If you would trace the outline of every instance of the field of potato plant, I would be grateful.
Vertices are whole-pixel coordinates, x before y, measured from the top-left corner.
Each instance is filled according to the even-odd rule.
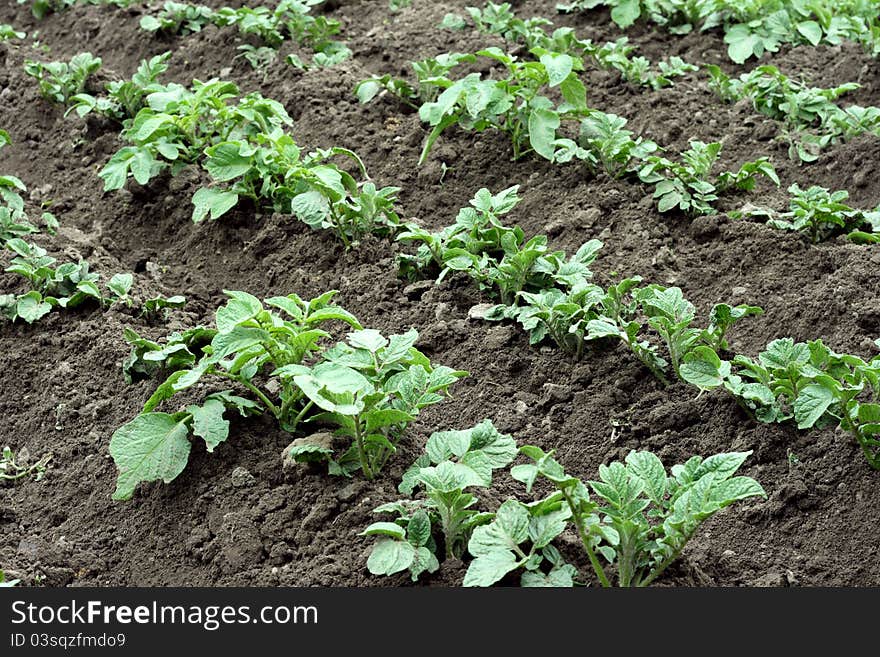
[[[1,585],[664,586],[880,585],[880,184],[880,0],[588,0],[508,2],[400,0],[6,0],[0,8],[0,247],[0,581]]]

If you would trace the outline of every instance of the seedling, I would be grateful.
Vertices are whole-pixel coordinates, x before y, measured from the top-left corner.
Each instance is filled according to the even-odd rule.
[[[0,42],[11,40],[18,40],[26,38],[26,33],[18,31],[11,25],[7,24],[0,24]]]
[[[29,464],[26,459],[19,459],[24,462],[20,463],[16,460],[16,455],[9,446],[4,446],[0,460],[0,481],[14,481],[28,477],[33,477],[34,481],[40,481],[45,475],[49,461],[52,459],[52,454],[45,455],[36,462]],[[21,451],[18,456],[21,457]]]
[[[21,581],[17,579],[7,580],[3,570],[0,570],[0,588],[13,587],[17,586]]]
[[[171,309],[182,309],[186,303],[186,297],[181,295],[176,295],[169,297],[165,297],[161,295],[144,300],[141,315],[150,318],[162,317],[167,318]]]
[[[528,493],[539,479],[545,479],[558,490],[542,500],[528,505],[510,499],[500,507],[493,522],[475,530],[469,542],[469,551],[475,557],[465,576],[464,586],[490,586],[513,571],[523,570],[521,585],[572,586],[573,567],[563,563],[557,550],[548,550],[551,541],[562,533],[571,520],[600,585],[612,586],[600,557],[617,569],[617,585],[624,587],[649,586],[677,559],[702,522],[732,503],[752,497],[767,497],[759,483],[746,476],[733,476],[752,452],[721,453],[704,460],[696,455],[682,465],[673,466],[670,477],[659,458],[650,452],[630,452],[625,461],[599,466],[599,480],[586,482],[567,474],[553,456],[534,446],[524,446],[519,450],[534,462],[511,469],[514,478],[524,483]]]
[[[0,316],[13,321],[21,318],[28,323],[33,323],[47,314],[54,308],[75,308],[90,300],[95,301],[104,306],[120,302],[130,305],[129,291],[133,283],[133,276],[129,274],[115,274],[107,284],[109,295],[105,297],[98,285],[100,278],[97,274],[90,271],[89,263],[83,260],[78,263],[68,262],[55,267],[57,260],[49,255],[43,248],[17,237],[7,240],[5,246],[16,254],[5,271],[18,274],[27,280],[31,289],[26,293],[19,295],[8,294],[0,295]]]
[[[45,98],[53,103],[67,104],[73,96],[84,91],[88,78],[100,68],[102,63],[101,59],[87,52],[76,55],[68,62],[54,62],[44,63],[31,60],[25,61],[24,72],[38,80],[41,94]]]
[[[190,434],[203,438],[210,452],[229,437],[229,422],[223,417],[226,410],[236,410],[242,415],[270,412],[284,431],[295,432],[302,421],[322,421],[337,425],[340,434],[351,439],[352,445],[337,461],[330,448],[292,450],[289,455],[296,460],[329,462],[332,473],[349,475],[360,468],[369,479],[375,476],[393,452],[406,427],[422,407],[441,402],[448,387],[466,373],[432,365],[428,359],[412,346],[418,337],[415,331],[386,339],[377,332],[364,330],[353,315],[330,303],[335,290],[307,302],[296,295],[265,299],[265,304],[248,293],[229,291],[230,300],[215,313],[215,329],[198,327],[184,334],[172,334],[164,346],[131,333],[126,336],[135,348],[125,364],[125,375],[130,379],[169,370],[170,374],[146,403],[141,414],[115,432],[109,448],[120,472],[114,499],[130,499],[138,483],[157,480],[171,481],[185,468],[191,446]],[[183,391],[208,380],[231,381],[246,391],[248,399],[225,389],[208,394],[201,405],[187,405],[186,410],[169,413],[157,411],[158,406]],[[342,322],[355,329],[346,342],[326,350],[321,342],[331,336],[322,327],[329,322]]]
[[[864,243],[872,243],[880,239],[880,211],[864,211],[853,208],[845,203],[848,198],[848,192],[841,190],[831,192],[826,188],[815,186],[803,190],[795,183],[788,190],[791,195],[789,212],[777,212],[763,208],[747,207],[730,215],[736,218],[749,217],[765,218],[769,226],[780,229],[801,232],[807,236],[814,245],[840,234],[848,234],[853,241]]]
[[[465,489],[491,487],[493,470],[506,467],[517,455],[516,445],[511,436],[499,433],[489,419],[470,429],[434,433],[428,440],[425,453],[407,470],[399,487],[401,493],[412,495],[417,488],[424,490],[424,498],[401,500],[381,505],[375,509],[374,513],[392,513],[396,515],[394,522],[374,522],[361,535],[380,536],[372,550],[366,566],[373,575],[391,575],[408,569],[414,582],[424,571],[433,572],[439,568],[440,559],[462,558],[473,529],[490,521],[494,514],[482,513],[473,508],[478,499]],[[433,536],[435,529],[443,536],[442,552],[438,552]]]

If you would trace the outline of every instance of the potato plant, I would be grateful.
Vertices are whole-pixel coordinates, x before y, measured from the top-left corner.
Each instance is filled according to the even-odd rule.
[[[636,49],[630,45],[626,37],[599,46],[588,39],[578,39],[572,28],[557,28],[549,35],[546,30],[552,27],[552,21],[539,17],[521,19],[516,16],[509,3],[487,2],[484,8],[467,7],[466,11],[476,30],[482,33],[498,35],[508,41],[525,45],[529,48],[539,48],[591,60],[600,67],[616,71],[629,83],[650,88],[655,90],[674,85],[673,79],[699,68],[673,56],[654,65],[643,56],[631,56]],[[463,29],[468,23],[462,16],[450,14],[444,20],[444,26],[450,29]]]
[[[467,548],[474,557],[464,578],[464,586],[491,586],[513,572],[521,572],[521,586],[573,586],[577,572],[572,565],[566,564],[552,542],[572,524],[601,586],[613,585],[603,562],[615,568],[618,587],[645,587],[657,580],[678,557],[703,522],[734,502],[767,495],[757,481],[745,476],[733,476],[752,452],[732,452],[704,458],[695,456],[672,468],[668,475],[659,457],[647,451],[631,452],[624,461],[599,466],[599,479],[585,482],[565,472],[562,464],[536,446],[524,446],[519,450],[534,462],[513,467],[512,476],[525,484],[529,493],[538,480],[546,480],[557,490],[539,501],[526,503],[511,498],[499,507],[492,522],[475,528]]]
[[[822,150],[831,145],[864,133],[880,134],[880,108],[853,105],[843,108],[835,101],[841,96],[860,87],[854,83],[847,83],[828,89],[809,87],[784,75],[774,66],[764,65],[737,79],[731,79],[716,66],[708,67],[711,78],[710,86],[724,99],[733,102],[746,98],[751,100],[756,110],[771,118],[782,122],[784,137],[789,145],[789,157],[805,162],[815,161]]]
[[[95,57],[89,52],[74,55],[68,62],[58,61],[45,63],[32,60],[25,61],[25,72],[38,80],[40,91],[42,96],[53,103],[66,104],[76,95],[84,91],[89,77],[101,67],[102,61],[100,57]]]
[[[431,127],[419,161],[420,165],[425,161],[434,143],[447,128],[457,124],[461,129],[481,132],[488,129],[496,129],[509,134],[515,160],[532,151],[547,159],[553,159],[553,145],[562,122],[578,119],[586,114],[586,90],[576,73],[584,67],[581,60],[566,54],[537,49],[532,50],[535,60],[521,60],[494,47],[479,51],[475,54],[501,64],[505,71],[503,79],[485,79],[478,73],[472,73],[456,80],[444,74],[419,79],[419,95],[432,97],[431,87],[436,90],[436,100],[423,103],[419,109],[419,117]],[[413,88],[401,82],[382,81],[385,87],[404,96],[410,102],[414,95]],[[555,102],[546,95],[557,88],[562,102]],[[360,98],[368,100],[373,96],[361,88]],[[473,59],[467,57],[457,57],[456,64]],[[366,81],[373,86],[376,80]]]
[[[516,304],[520,292],[541,290],[554,285],[569,285],[582,276],[589,276],[588,266],[601,246],[599,240],[591,240],[582,245],[576,253],[568,258],[563,251],[550,251],[546,235],[536,235],[527,241],[521,228],[504,226],[497,218],[510,211],[519,201],[517,185],[493,195],[488,189],[480,189],[470,203],[472,207],[461,209],[454,224],[435,234],[414,225],[407,226],[408,230],[398,236],[398,240],[421,243],[416,255],[402,255],[399,261],[401,273],[412,278],[420,278],[433,271],[439,271],[438,282],[451,271],[463,272],[477,283],[480,288],[499,298],[502,304]]]
[[[760,58],[765,52],[777,52],[782,44],[838,45],[845,40],[859,42],[872,56],[880,52],[880,28],[874,6],[859,0],[820,0],[809,3],[791,2],[784,0],[572,0],[558,6],[562,11],[579,11],[604,6],[611,7],[611,19],[624,30],[642,18],[666,27],[673,33],[684,34],[697,29],[704,30],[721,26],[725,33],[724,40],[728,45],[728,56],[735,62],[740,64],[752,57]]]
[[[165,3],[157,13],[143,16],[139,24],[144,31],[183,34],[199,32],[208,25],[214,25],[219,27],[236,26],[242,35],[256,37],[263,45],[258,59],[256,49],[245,50],[245,57],[255,69],[267,65],[268,51],[276,51],[288,37],[300,45],[310,48],[313,52],[312,64],[316,66],[331,66],[350,58],[351,52],[346,45],[333,39],[340,31],[340,23],[324,16],[312,16],[311,11],[313,7],[323,4],[324,0],[279,0],[274,8],[262,6],[224,7],[215,10],[207,6],[170,1]]]
[[[306,301],[294,294],[260,300],[246,292],[228,291],[229,301],[216,311],[214,328],[199,327],[171,335],[163,344],[146,340],[131,331],[126,338],[134,345],[132,354],[123,369],[129,380],[164,373],[167,377],[146,402],[141,413],[114,433],[109,447],[119,471],[114,500],[130,499],[138,483],[159,480],[170,482],[186,467],[194,436],[202,439],[210,452],[229,436],[228,410],[244,415],[270,413],[284,431],[295,432],[303,422],[318,422],[335,427],[351,444],[337,459],[329,447],[301,446],[288,452],[295,461],[328,461],[331,473],[349,475],[360,469],[368,479],[377,475],[394,451],[406,428],[422,408],[442,401],[450,385],[466,373],[431,364],[413,345],[419,335],[414,331],[386,338],[374,330],[364,330],[353,315],[331,303],[335,290]],[[215,391],[203,396],[201,402],[170,413],[155,410],[181,393],[212,381]],[[353,329],[346,342],[327,348],[323,342],[331,336],[324,327],[341,322]],[[239,387],[247,397],[221,388],[223,384]]]
[[[0,42],[23,39],[26,37],[26,33],[17,31],[12,25],[0,23]]]
[[[845,203],[849,194],[844,190],[831,191],[819,186],[812,186],[805,190],[800,188],[795,182],[788,190],[791,195],[789,212],[777,212],[770,209],[748,206],[730,215],[736,218],[763,218],[769,226],[779,229],[799,232],[808,237],[813,245],[844,233],[855,243],[872,244],[880,242],[880,210],[866,211],[853,208]]]
[[[68,262],[56,266],[57,260],[47,254],[46,249],[17,237],[5,242],[5,247],[16,254],[5,271],[17,274],[26,280],[30,289],[25,294],[0,294],[0,316],[12,321],[21,319],[29,323],[35,322],[56,308],[75,308],[89,301],[97,302],[104,307],[119,302],[132,304],[128,294],[133,284],[133,275],[125,273],[115,274],[106,284],[109,293],[106,297],[98,285],[100,279],[99,275],[91,271],[88,261]]]
[[[408,570],[414,582],[423,573],[437,571],[441,560],[459,559],[464,555],[468,540],[475,528],[490,521],[494,514],[480,512],[474,508],[479,499],[467,489],[492,487],[492,471],[507,467],[518,454],[513,437],[498,432],[489,419],[469,429],[438,432],[429,437],[425,451],[404,474],[398,490],[411,497],[379,505],[373,513],[394,514],[394,520],[373,523],[363,531],[362,535],[378,537],[367,562],[367,568],[373,575],[391,575]],[[434,538],[435,534],[442,536],[442,544],[438,546]],[[413,497],[416,491],[424,492],[424,497]]]

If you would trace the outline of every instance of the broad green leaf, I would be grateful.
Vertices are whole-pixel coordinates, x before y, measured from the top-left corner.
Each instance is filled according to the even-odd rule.
[[[626,458],[626,464],[631,473],[642,481],[644,490],[648,496],[656,505],[661,506],[665,496],[667,487],[667,478],[664,466],[660,459],[651,452],[643,451],[631,451]]]
[[[126,296],[133,286],[134,278],[133,274],[129,273],[116,273],[107,284],[109,289],[115,294],[120,297]]]
[[[16,306],[16,314],[29,324],[40,319],[51,311],[52,307],[49,303],[45,302],[39,292],[32,291],[18,298]]]
[[[431,522],[427,513],[423,510],[419,510],[414,513],[407,526],[407,538],[411,544],[417,547],[423,547],[427,545],[431,538]]]
[[[229,437],[229,421],[224,418],[225,406],[222,401],[215,399],[207,399],[202,406],[193,405],[187,406],[187,412],[193,416],[192,425],[192,433],[197,436],[202,437],[205,441],[208,452],[213,452],[214,448]]]
[[[474,559],[470,564],[464,578],[463,587],[487,587],[491,586],[499,581],[510,572],[518,568],[519,564],[514,554],[508,550],[493,551]],[[478,527],[475,532],[483,528]]]
[[[530,518],[528,510],[516,500],[508,500],[500,506],[492,523],[476,528],[469,541],[468,548],[471,554],[476,557],[495,554],[500,550],[510,550],[512,545],[517,545],[527,539]]]
[[[540,56],[540,61],[547,71],[550,87],[554,87],[559,85],[566,80],[572,72],[574,65],[574,59],[569,55],[557,53],[547,53]]]
[[[614,5],[611,11],[611,18],[620,28],[625,29],[629,27],[639,18],[641,13],[640,0],[621,0]]]
[[[811,428],[825,413],[834,401],[834,393],[826,387],[818,384],[810,384],[801,390],[794,402],[793,407],[794,415],[797,422],[798,429],[804,429]]]
[[[215,188],[201,188],[195,192],[192,198],[193,209],[192,216],[192,221],[196,223],[200,222],[210,215],[211,220],[216,220],[237,205],[239,199],[238,194],[232,191],[226,191]]]
[[[138,416],[118,429],[112,436],[109,449],[118,469],[117,487],[113,495],[114,500],[126,500],[131,498],[138,483],[159,480],[168,483],[178,476],[187,464],[191,447],[186,419],[178,419],[165,413],[147,413]]]
[[[348,334],[348,341],[352,346],[365,349],[371,352],[375,352],[388,345],[388,340],[378,331],[374,329],[364,329],[357,331]]]
[[[417,549],[408,542],[387,538],[383,538],[376,543],[367,561],[367,567],[370,573],[376,575],[391,575],[408,569],[413,562]]]
[[[262,304],[257,298],[245,293],[235,292],[231,294],[227,293],[234,297],[229,300],[226,305],[219,308],[215,314],[215,319],[217,328],[220,333],[227,333],[231,331],[239,325],[252,319],[263,310]]]
[[[821,42],[823,35],[823,30],[819,23],[815,21],[810,20],[808,21],[804,21],[797,24],[797,32],[801,34],[812,46],[816,46]]]
[[[291,210],[296,217],[313,228],[317,229],[323,227],[323,223],[329,213],[329,206],[328,201],[324,195],[318,191],[310,191],[298,195],[293,198],[291,202]]]
[[[560,119],[557,113],[552,110],[544,109],[537,109],[530,112],[528,126],[530,143],[535,152],[546,159],[552,161],[555,153],[555,146],[556,132],[560,125]]]
[[[225,182],[240,177],[249,171],[253,164],[251,158],[243,156],[240,152],[242,144],[235,142],[224,142],[207,149],[207,157],[204,163],[205,167],[214,180],[221,182]]]
[[[713,349],[707,346],[698,346],[686,354],[678,371],[683,380],[703,390],[711,390],[722,385],[725,377],[730,374],[730,366],[729,362],[721,360]]]

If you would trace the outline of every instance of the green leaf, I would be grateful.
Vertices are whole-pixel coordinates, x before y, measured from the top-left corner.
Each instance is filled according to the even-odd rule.
[[[811,21],[804,21],[797,24],[797,32],[804,36],[812,46],[817,46],[821,41],[823,36],[823,32],[822,28],[818,22],[809,20]]]
[[[360,535],[369,536],[377,535],[386,536],[399,540],[405,540],[406,536],[406,529],[393,522],[382,521],[373,523],[364,530]]]
[[[133,286],[134,278],[133,274],[129,273],[116,273],[110,280],[107,285],[110,290],[119,297],[125,297]]]
[[[516,500],[508,500],[500,506],[492,523],[476,528],[470,539],[468,547],[471,554],[477,557],[494,554],[500,550],[509,551],[512,545],[517,545],[527,539],[530,519],[528,510]]]
[[[648,496],[656,505],[661,506],[667,490],[667,477],[662,461],[653,453],[645,451],[631,451],[625,459],[627,467],[631,473],[642,481],[644,490]]]
[[[729,362],[721,360],[712,348],[705,346],[698,346],[686,354],[678,371],[683,380],[703,390],[711,390],[722,385],[725,377],[730,374],[730,366]]]
[[[463,583],[464,587],[488,587],[499,581],[510,572],[518,568],[519,564],[511,551],[494,551],[478,557],[471,562],[465,575]],[[483,528],[478,527],[475,532]]]
[[[225,406],[222,401],[215,399],[209,399],[204,402],[202,406],[192,405],[187,407],[187,412],[193,416],[192,427],[192,434],[204,438],[208,452],[213,452],[214,448],[229,437],[229,421],[224,419]]]
[[[557,113],[548,109],[537,109],[530,112],[528,126],[530,143],[535,152],[548,160],[552,161],[555,153],[555,146],[556,132],[560,125],[560,119]]]
[[[376,575],[391,575],[408,569],[413,562],[416,552],[416,548],[406,541],[395,540],[388,538],[383,538],[376,543],[367,561],[367,567],[370,573]]]
[[[226,191],[213,188],[201,188],[195,192],[192,198],[193,209],[192,216],[192,221],[196,223],[201,222],[204,218],[210,214],[210,219],[215,220],[233,208],[237,204],[239,199],[238,194],[232,191]]]
[[[234,297],[216,311],[215,318],[217,328],[220,333],[228,333],[239,325],[252,319],[263,310],[262,305],[257,297],[241,292],[226,292]]]
[[[323,227],[323,223],[329,213],[329,206],[327,198],[320,191],[311,191],[295,196],[291,202],[291,209],[293,213],[297,218],[313,228],[317,229]]]
[[[834,395],[833,391],[824,386],[817,384],[810,384],[801,390],[794,402],[793,407],[794,415],[797,422],[798,429],[804,429],[811,428],[825,413],[834,401]]]
[[[118,429],[112,436],[109,449],[118,469],[117,487],[113,495],[114,500],[126,500],[131,498],[138,483],[161,480],[167,483],[176,478],[186,466],[191,447],[188,437],[187,418],[179,419],[165,413],[147,413],[138,416]]]
[[[374,329],[365,329],[353,332],[348,335],[348,341],[352,346],[365,349],[374,353],[378,351],[382,348],[388,345],[388,340],[378,331]]]
[[[50,312],[52,307],[49,303],[45,302],[39,292],[33,291],[19,297],[16,306],[16,314],[30,324],[38,320]]]
[[[241,147],[247,145],[236,142],[223,142],[206,150],[207,158],[203,164],[214,180],[224,182],[237,178],[248,172],[252,166],[252,159],[240,154]]]
[[[550,87],[554,87],[559,85],[566,80],[572,72],[574,65],[574,59],[569,55],[557,53],[547,53],[540,56],[540,61],[547,71]]]
[[[423,510],[418,510],[411,518],[407,526],[407,537],[410,543],[416,547],[423,547],[427,545],[431,538],[431,522],[427,513]]]
[[[640,0],[621,0],[611,9],[611,18],[620,28],[625,29],[631,26],[641,15]]]

